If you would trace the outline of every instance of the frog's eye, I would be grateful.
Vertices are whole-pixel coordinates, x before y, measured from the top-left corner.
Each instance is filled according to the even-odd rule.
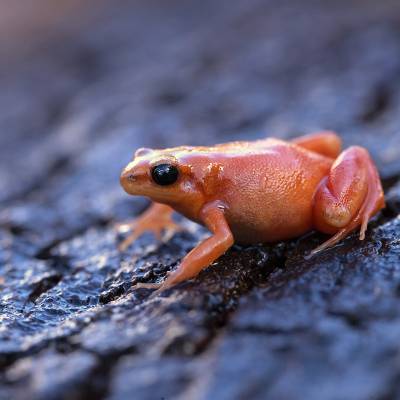
[[[160,164],[152,168],[151,172],[152,178],[156,184],[164,186],[169,185],[170,185],[176,182],[178,178],[179,174],[178,168],[175,166],[171,164]]]

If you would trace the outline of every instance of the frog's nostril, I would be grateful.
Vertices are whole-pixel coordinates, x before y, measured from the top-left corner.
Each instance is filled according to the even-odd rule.
[[[122,185],[128,185],[136,181],[136,177],[132,172],[128,171],[121,173],[121,175],[120,180]]]

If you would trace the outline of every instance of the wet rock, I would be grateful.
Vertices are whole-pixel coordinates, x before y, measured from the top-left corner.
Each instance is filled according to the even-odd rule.
[[[311,261],[304,262],[300,270],[297,256],[289,256],[283,269],[271,275],[267,286],[253,291],[236,311],[216,353],[213,381],[206,393],[206,398],[275,398],[298,399],[301,387],[301,395],[311,399],[363,399],[367,397],[395,397],[399,394],[397,337],[400,329],[400,315],[396,306],[399,301],[400,267],[398,261],[400,253],[400,243],[398,237],[400,222],[398,218],[377,228],[372,232],[368,242],[361,242],[354,238],[347,239],[343,245],[331,250]],[[246,385],[238,383],[245,381]]]
[[[73,352],[65,354],[59,353],[52,351],[44,351],[34,358],[30,357],[17,362],[7,371],[6,380],[16,386],[17,382],[20,387],[16,389],[13,394],[14,398],[22,398],[43,399],[65,399],[78,398],[85,392],[89,393],[88,386],[93,372],[97,366],[97,361],[95,356],[81,352]]]
[[[387,208],[386,212],[392,215],[399,215],[400,213],[400,182],[391,187],[390,189],[387,193],[386,196],[386,204]]]
[[[177,398],[190,385],[194,371],[190,371],[189,362],[190,361],[172,357],[167,357],[161,360],[156,359],[143,361],[133,358],[125,357],[121,361],[116,374],[117,378],[112,382],[110,399],[116,399],[129,398],[133,395],[140,399],[169,398]]]

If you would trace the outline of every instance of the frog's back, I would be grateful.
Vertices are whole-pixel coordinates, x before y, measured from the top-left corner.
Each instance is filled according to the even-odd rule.
[[[261,140],[251,141],[236,141],[218,144],[213,147],[209,148],[212,152],[226,151],[227,153],[232,152],[244,153],[249,152],[255,152],[269,149],[275,146],[291,145],[290,144],[282,140],[274,138],[266,138]]]
[[[182,146],[163,150],[163,153],[167,154],[171,153],[177,158],[187,159],[188,158],[208,157],[211,159],[222,159],[225,157],[237,157],[250,156],[256,154],[262,154],[269,151],[276,146],[290,146],[291,144],[281,140],[273,138],[266,138],[266,139],[254,141],[236,141],[218,144],[211,146]]]

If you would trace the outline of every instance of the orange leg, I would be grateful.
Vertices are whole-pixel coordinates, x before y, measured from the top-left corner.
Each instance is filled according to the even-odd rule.
[[[124,228],[126,227],[132,229],[132,232],[120,245],[118,250],[123,251],[132,243],[145,232],[151,232],[155,235],[157,239],[161,239],[161,235],[164,229],[170,234],[184,229],[182,227],[173,221],[172,216],[174,210],[170,207],[166,205],[154,203],[145,212],[136,219],[131,222],[125,224],[121,224],[119,228]]]
[[[336,233],[333,237],[312,251],[311,256],[335,244],[342,239],[350,232],[360,226],[360,240],[364,239],[369,219],[384,206],[384,196],[377,170],[366,149],[354,145],[344,152],[334,161],[329,174],[321,183],[315,195],[313,214],[314,226],[319,230],[326,233]]]
[[[203,207],[200,217],[203,222],[212,233],[212,236],[203,241],[185,256],[178,268],[169,274],[166,280],[161,284],[139,284],[135,286],[138,288],[158,288],[158,292],[171,287],[183,281],[193,278],[202,270],[207,267],[227,251],[234,244],[234,239],[226,220],[224,214],[221,204],[217,202],[213,202]]]
[[[331,158],[335,159],[340,154],[341,148],[341,140],[339,136],[333,132],[329,131],[323,131],[312,134],[298,137],[292,140],[292,144],[293,143],[308,150],[312,151]]]

